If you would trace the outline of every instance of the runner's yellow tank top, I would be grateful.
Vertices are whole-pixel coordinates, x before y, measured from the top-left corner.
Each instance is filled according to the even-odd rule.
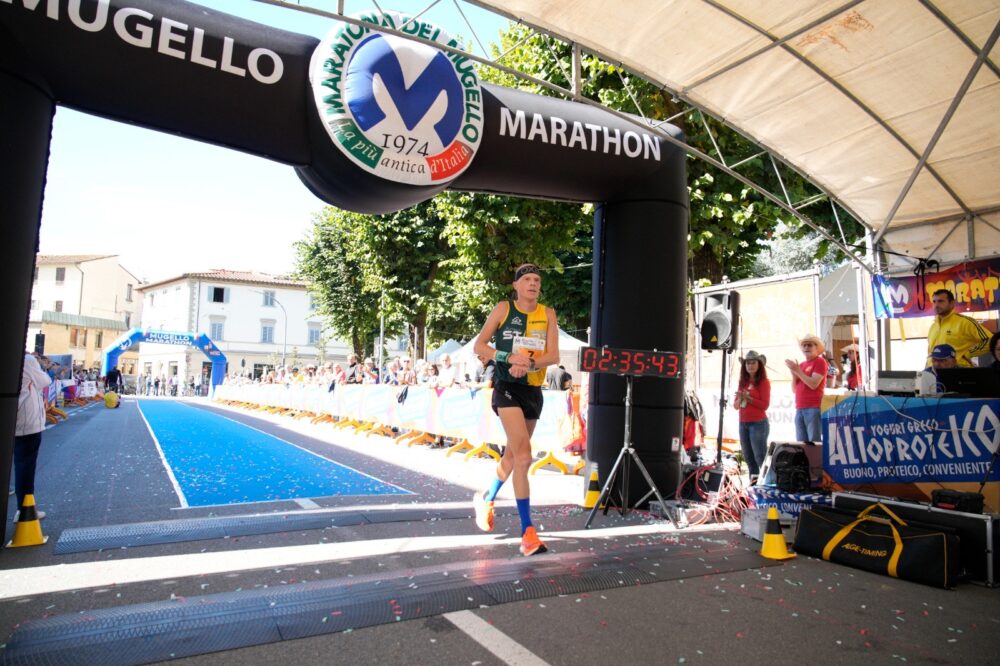
[[[494,342],[497,350],[513,353],[521,350],[534,359],[544,354],[548,327],[547,307],[539,303],[533,312],[529,313],[522,312],[513,301],[507,301],[509,311],[494,336]],[[539,369],[519,378],[510,377],[510,364],[497,362],[496,367],[498,380],[505,382],[541,386],[545,379],[545,368]]]

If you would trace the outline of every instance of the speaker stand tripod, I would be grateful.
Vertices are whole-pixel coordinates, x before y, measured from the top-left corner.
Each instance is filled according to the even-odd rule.
[[[618,473],[621,472],[620,503],[618,507],[620,515],[624,516],[636,506],[640,505],[651,495],[655,494],[663,510],[675,528],[681,528],[667,509],[667,505],[665,501],[646,468],[640,459],[631,443],[633,375],[626,375],[627,388],[625,399],[625,425],[623,446],[602,489],[599,497],[589,515],[584,528],[589,529],[592,521],[600,507],[604,504],[604,514],[606,515],[610,505],[608,501]],[[630,508],[629,503],[629,487],[630,465],[627,457],[634,462],[643,475],[651,490]]]

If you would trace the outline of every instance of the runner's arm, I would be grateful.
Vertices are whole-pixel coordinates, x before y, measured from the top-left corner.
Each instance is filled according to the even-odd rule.
[[[494,308],[488,317],[477,337],[474,347],[474,352],[482,359],[484,363],[490,360],[495,360],[496,350],[488,344],[499,328],[503,320],[507,313],[509,306],[506,301],[500,301]]]

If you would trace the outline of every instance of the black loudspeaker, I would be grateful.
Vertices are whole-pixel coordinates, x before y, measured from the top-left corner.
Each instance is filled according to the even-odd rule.
[[[739,318],[739,293],[734,291],[724,293],[706,294],[703,300],[703,318],[701,326],[701,348],[707,350],[727,350],[734,349],[737,344],[737,330]]]
[[[45,338],[45,334],[41,333],[37,333],[35,336],[34,346],[34,350],[36,354],[42,355],[44,354]]]

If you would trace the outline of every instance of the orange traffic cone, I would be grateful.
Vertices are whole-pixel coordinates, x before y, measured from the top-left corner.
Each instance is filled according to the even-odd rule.
[[[13,539],[6,546],[10,548],[41,545],[47,543],[48,537],[43,535],[38,517],[33,494],[27,494],[25,498],[23,504],[20,508]]]
[[[599,499],[601,491],[596,463],[592,463],[592,470],[590,476],[583,503],[583,508],[592,509],[596,504]]]
[[[768,510],[766,527],[760,554],[764,558],[776,560],[784,560],[796,557],[796,553],[790,553],[787,548],[784,535],[780,525],[779,516],[777,508],[772,506]]]

